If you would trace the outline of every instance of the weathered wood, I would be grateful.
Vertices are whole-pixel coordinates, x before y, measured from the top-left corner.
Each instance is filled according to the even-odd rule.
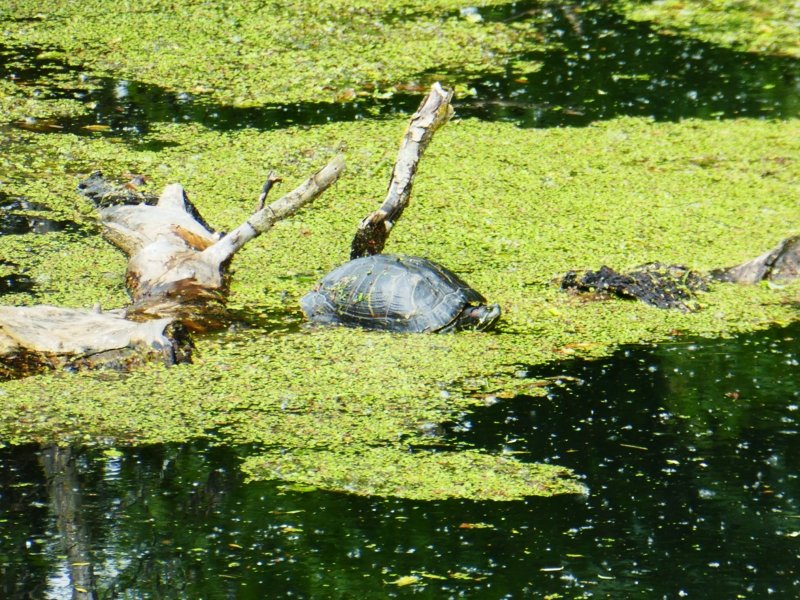
[[[222,265],[228,261],[238,250],[255,237],[270,230],[275,223],[292,215],[319,196],[338,179],[345,167],[344,158],[340,155],[332,160],[322,169],[313,175],[295,189],[269,205],[256,212],[241,225],[226,235],[212,246],[203,252],[203,260],[210,264]]]
[[[169,316],[177,318],[191,328],[202,329],[218,323],[224,307],[229,285],[228,265],[234,254],[248,242],[270,229],[276,222],[293,214],[316,198],[336,181],[344,168],[344,158],[339,156],[296,188],[268,206],[259,209],[242,224],[226,235],[212,231],[190,202],[180,184],[170,184],[155,203],[111,205],[100,208],[99,215],[105,237],[130,256],[126,276],[126,283],[133,302],[126,312],[130,316]],[[271,175],[259,199],[259,206],[263,206],[264,197],[276,178]],[[84,184],[81,191],[98,187]]]
[[[450,104],[453,94],[452,90],[444,90],[439,83],[435,83],[417,111],[412,117],[403,139],[392,173],[386,197],[379,209],[364,218],[360,223],[351,245],[351,259],[381,253],[392,227],[401,216],[409,202],[414,178],[421,157],[437,129],[446,123],[452,115],[453,110]]]
[[[213,231],[188,199],[180,183],[168,185],[158,198],[139,190],[135,185],[113,186],[98,173],[92,174],[78,189],[96,205],[105,237],[129,256],[125,280],[133,302],[128,308],[112,311],[70,309],[44,305],[29,307],[0,307],[0,378],[19,377],[49,369],[109,367],[123,369],[154,360],[170,364],[190,360],[191,344],[186,330],[199,330],[224,323],[224,309],[229,283],[228,266],[234,254],[248,242],[271,228],[276,222],[293,214],[316,198],[335,182],[345,167],[343,158],[339,156],[295,189],[268,206],[264,206],[265,195],[277,180],[271,173],[262,191],[256,212],[241,225],[226,235]]]
[[[794,280],[800,277],[800,235],[785,239],[774,248],[754,259],[733,267],[711,271],[711,277],[716,280],[748,284],[753,284],[763,281],[772,281],[777,282]]]
[[[107,367],[126,370],[132,366],[155,360],[169,365],[190,360],[191,344],[184,332],[171,318],[166,318],[137,322],[126,318],[123,311],[82,310],[43,305],[26,307],[0,306],[0,378],[18,377],[50,369],[97,367]]]

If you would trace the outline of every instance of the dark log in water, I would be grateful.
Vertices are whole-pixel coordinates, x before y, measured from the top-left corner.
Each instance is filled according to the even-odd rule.
[[[784,240],[773,249],[749,261],[733,267],[714,270],[706,274],[701,274],[682,266],[651,263],[625,273],[620,273],[606,266],[601,267],[598,271],[568,272],[561,280],[561,289],[605,295],[609,294],[624,298],[634,298],[656,307],[666,309],[676,309],[686,312],[698,310],[700,306],[695,297],[694,292],[707,290],[707,283],[715,281],[755,285],[761,281],[786,282],[797,279],[800,274],[800,236],[793,236]]]

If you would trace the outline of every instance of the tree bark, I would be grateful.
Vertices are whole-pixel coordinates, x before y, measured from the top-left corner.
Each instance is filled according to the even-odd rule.
[[[414,177],[421,157],[437,129],[444,125],[452,115],[453,110],[450,104],[453,92],[442,88],[439,83],[435,83],[417,111],[412,117],[403,139],[392,173],[386,197],[379,209],[364,218],[360,223],[351,245],[351,259],[381,253],[391,230],[409,203]]]

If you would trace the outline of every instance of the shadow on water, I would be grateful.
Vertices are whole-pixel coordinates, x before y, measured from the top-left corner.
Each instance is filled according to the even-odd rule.
[[[81,231],[81,227],[76,221],[46,218],[43,213],[49,212],[49,208],[41,204],[30,202],[23,198],[11,200],[6,194],[0,191],[0,236],[5,235],[43,234],[59,232],[75,233]]]
[[[624,349],[606,360],[574,361],[522,370],[526,377],[550,379],[546,398],[522,396],[477,411],[450,427],[453,438],[487,450],[519,453],[533,460],[566,465],[585,475],[591,492],[587,502],[585,523],[572,532],[575,548],[583,554],[586,547],[604,548],[607,561],[627,557],[617,567],[628,579],[638,579],[658,597],[674,597],[681,588],[691,597],[719,598],[777,593],[777,597],[795,597],[800,589],[800,571],[795,538],[800,514],[800,385],[800,322],[787,328],[741,336],[730,340],[706,340]]]
[[[40,235],[58,232],[73,233],[78,233],[82,231],[82,227],[76,222],[70,220],[52,219],[43,216],[49,209],[45,206],[22,199],[10,200],[8,196],[0,191],[0,236],[33,234]],[[0,295],[15,293],[34,293],[36,286],[35,282],[29,277],[20,273],[11,273],[0,276]],[[6,268],[10,270],[16,269],[20,265],[0,259],[0,269]]]
[[[50,219],[39,216],[0,211],[0,235],[20,235],[29,233],[38,234],[43,234],[62,231],[73,232],[79,231],[80,227],[76,222],[68,220],[58,220]]]
[[[34,281],[29,277],[18,273],[0,276],[0,296],[12,293],[30,293],[34,292],[36,285]],[[3,261],[0,261],[0,267],[9,264]]]
[[[455,104],[458,116],[513,121],[525,126],[583,126],[597,120],[626,115],[646,116],[661,120],[691,118],[719,119],[740,117],[785,118],[800,115],[800,63],[796,59],[736,51],[689,38],[659,32],[651,24],[631,22],[604,5],[588,1],[568,6],[530,2],[512,2],[478,11],[485,22],[511,22],[530,28],[546,48],[497,57],[502,71],[472,75],[444,67],[421,73],[415,78],[424,84],[440,79],[451,85],[460,84],[476,90],[473,99],[457,99]],[[248,128],[273,129],[296,125],[306,126],[414,112],[421,95],[399,91],[385,98],[366,96],[350,102],[307,102],[240,107],[217,104],[208,95],[177,92],[132,80],[86,76],[80,69],[53,58],[40,47],[0,47],[0,78],[9,78],[43,98],[67,98],[79,100],[92,107],[90,115],[40,122],[30,118],[17,126],[47,132],[66,132],[85,135],[98,133],[98,126],[116,135],[127,134],[133,137],[146,132],[154,122],[194,122],[219,130]],[[434,19],[439,15],[419,14],[403,18]]]
[[[43,48],[30,46],[10,48],[0,45],[0,78],[7,78],[33,90],[33,94],[44,99],[78,99],[91,109],[90,114],[47,120],[27,119],[16,124],[23,129],[49,133],[70,133],[80,135],[93,135],[106,133],[136,136],[147,132],[151,124],[161,122],[191,122],[222,131],[250,128],[269,130],[295,125],[312,126],[338,121],[349,121],[398,113],[410,113],[417,108],[421,96],[414,94],[395,94],[389,102],[366,98],[348,102],[308,102],[288,104],[266,104],[255,107],[235,107],[215,103],[208,95],[169,91],[158,86],[130,80],[88,76],[79,68],[49,57]],[[67,84],[58,84],[51,79],[55,73]]]
[[[466,82],[476,90],[476,97],[457,105],[458,114],[493,120],[514,120],[525,126],[547,127],[565,125],[582,126],[598,120],[624,116],[645,116],[668,121],[686,118],[721,119],[744,117],[788,118],[800,115],[800,63],[797,59],[737,51],[690,38],[660,32],[651,24],[630,21],[607,7],[591,2],[569,4],[530,2],[516,2],[479,10],[484,21],[523,23],[537,31],[547,49],[520,53],[507,57],[503,72],[482,74]],[[460,80],[459,73],[445,72],[447,79]],[[519,64],[535,65],[528,70]]]
[[[496,452],[511,451],[519,458],[568,464],[585,476],[590,495],[506,503],[457,501],[417,502],[294,489],[278,482],[244,482],[236,465],[249,448],[216,447],[200,441],[111,451],[28,446],[0,449],[0,519],[0,568],[4,598],[69,597],[69,581],[93,581],[99,597],[261,598],[265,597],[340,598],[405,596],[514,598],[527,597],[678,598],[797,597],[800,585],[796,540],[800,510],[800,404],[799,323],[790,327],[735,338],[626,349],[605,360],[571,362],[522,371],[528,376],[550,378],[547,398],[520,397],[476,410],[451,428],[450,439]]]

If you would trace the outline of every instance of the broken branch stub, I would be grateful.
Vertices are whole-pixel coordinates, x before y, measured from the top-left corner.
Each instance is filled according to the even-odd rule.
[[[733,267],[712,271],[710,275],[714,279],[721,281],[748,284],[753,284],[763,281],[775,281],[775,282],[796,280],[800,275],[800,234],[783,240],[774,248],[750,261]]]
[[[379,209],[364,218],[360,223],[351,245],[350,259],[381,253],[392,227],[401,216],[410,199],[414,177],[421,157],[437,129],[446,123],[452,115],[453,110],[450,104],[453,94],[452,90],[444,90],[437,81],[412,117],[404,135],[392,173],[386,197]]]

